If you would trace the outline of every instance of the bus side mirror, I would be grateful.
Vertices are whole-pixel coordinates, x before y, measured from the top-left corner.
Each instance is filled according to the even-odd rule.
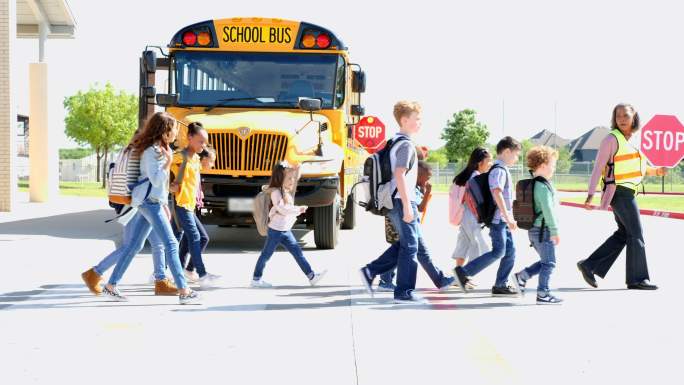
[[[155,73],[157,68],[156,67],[157,62],[156,57],[156,53],[151,50],[147,50],[143,52],[143,62],[144,68],[147,73]]]
[[[351,108],[351,115],[356,116],[364,116],[365,114],[365,107],[364,107],[360,105],[352,105]]]
[[[352,91],[355,92],[360,93],[364,93],[366,89],[366,79],[365,72],[361,70],[357,71],[353,71],[352,74],[353,74],[352,79]]]
[[[178,99],[178,95],[176,94],[157,94],[156,97],[157,105],[165,107],[172,106],[173,106],[177,103]]]
[[[321,100],[319,99],[307,98],[301,98],[298,103],[298,107],[303,110],[308,112],[319,111],[321,108]]]
[[[154,98],[156,94],[156,88],[153,86],[146,86],[142,88],[143,92],[142,93],[144,97],[149,98]]]

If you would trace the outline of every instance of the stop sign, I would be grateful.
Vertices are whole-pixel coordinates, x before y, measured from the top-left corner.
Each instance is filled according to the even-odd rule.
[[[674,115],[655,115],[642,129],[641,146],[641,150],[654,167],[665,167],[672,168],[678,165],[680,161],[684,158],[684,126]]]
[[[376,117],[372,116],[368,116],[361,119],[354,127],[354,138],[370,153],[377,151],[384,145],[386,132],[384,124]]]

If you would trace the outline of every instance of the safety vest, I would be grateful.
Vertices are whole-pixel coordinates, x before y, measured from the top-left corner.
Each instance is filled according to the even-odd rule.
[[[609,162],[603,173],[603,180],[604,186],[608,184],[614,184],[626,187],[636,191],[646,173],[647,162],[640,151],[630,144],[619,129],[614,129],[609,133],[616,138],[618,145],[618,149],[613,158],[613,162]]]

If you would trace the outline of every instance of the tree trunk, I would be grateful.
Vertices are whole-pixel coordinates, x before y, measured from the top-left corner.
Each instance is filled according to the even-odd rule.
[[[104,152],[104,160],[102,170],[103,174],[102,183],[102,188],[105,189],[106,187],[106,181],[108,174],[107,170],[108,166],[108,162],[109,148],[105,145]]]
[[[96,151],[97,164],[96,169],[96,181],[99,182],[100,182],[100,173],[101,167],[100,169],[101,157],[101,148],[97,146]]]

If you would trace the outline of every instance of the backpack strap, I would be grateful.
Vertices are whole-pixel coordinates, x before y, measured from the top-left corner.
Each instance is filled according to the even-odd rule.
[[[109,223],[118,219],[124,216],[130,212],[130,211],[134,208],[129,206],[128,208],[115,217],[104,221],[105,223]]]

